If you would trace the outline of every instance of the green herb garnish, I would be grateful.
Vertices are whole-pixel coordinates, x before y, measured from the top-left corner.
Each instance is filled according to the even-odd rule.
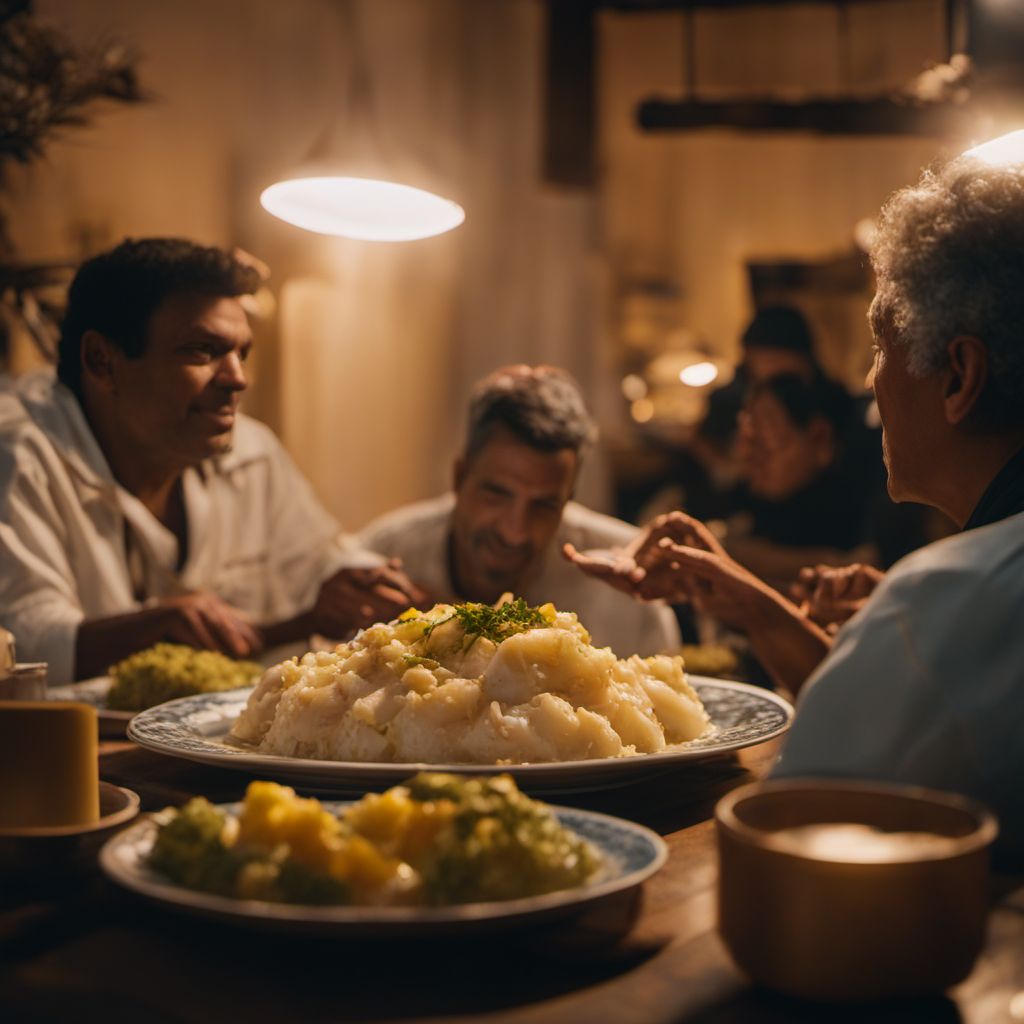
[[[456,604],[454,613],[468,637],[472,637],[469,646],[479,637],[483,637],[497,644],[511,636],[530,629],[547,626],[548,622],[538,608],[529,606],[523,598],[517,598],[496,608],[489,605],[477,603]]]
[[[404,653],[401,657],[404,664],[409,667],[418,666],[424,666],[432,670],[438,668],[441,664],[436,660],[431,658]]]

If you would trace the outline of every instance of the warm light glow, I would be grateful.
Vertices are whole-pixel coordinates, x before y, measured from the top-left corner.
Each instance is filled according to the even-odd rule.
[[[873,247],[877,233],[877,226],[874,218],[866,217],[857,221],[853,229],[853,234],[854,242],[861,251],[866,253],[870,252]]]
[[[1024,163],[1024,128],[1003,135],[967,150],[963,155],[977,159],[994,166],[1006,166],[1019,163]]]
[[[692,387],[703,387],[712,382],[718,377],[719,373],[717,366],[712,361],[701,361],[685,367],[679,373],[679,379],[682,383]]]
[[[622,393],[627,400],[633,401],[645,398],[648,392],[648,388],[644,378],[637,374],[629,374],[624,376],[621,382]]]
[[[643,398],[633,402],[631,406],[631,414],[633,419],[638,423],[645,423],[650,421],[654,415],[654,405],[648,398]]]
[[[273,215],[293,225],[319,233],[372,241],[402,241],[424,238],[451,230],[463,222],[466,213],[454,202],[414,187],[371,179],[347,177],[311,177],[278,182],[266,189],[259,198],[262,206]]]

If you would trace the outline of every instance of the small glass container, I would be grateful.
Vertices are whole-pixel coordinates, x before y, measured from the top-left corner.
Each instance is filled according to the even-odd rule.
[[[0,677],[0,700],[46,700],[46,693],[48,664],[44,663],[18,663],[8,674]]]

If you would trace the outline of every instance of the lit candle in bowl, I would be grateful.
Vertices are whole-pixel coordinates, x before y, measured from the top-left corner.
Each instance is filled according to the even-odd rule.
[[[778,830],[773,837],[778,849],[811,858],[842,863],[892,863],[949,855],[957,851],[957,843],[955,838],[927,831],[907,831],[891,832],[867,825],[851,822],[804,825]]]
[[[811,779],[770,782],[739,789],[723,798],[716,810],[720,857],[719,929],[737,964],[758,982],[791,994],[816,999],[865,999],[937,993],[966,978],[983,943],[988,894],[988,846],[996,835],[995,819],[985,808],[957,796],[904,786]]]

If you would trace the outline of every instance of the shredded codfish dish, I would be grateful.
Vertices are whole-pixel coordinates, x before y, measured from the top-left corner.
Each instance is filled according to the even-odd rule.
[[[618,659],[609,648],[597,649],[575,614],[556,610],[551,604],[533,608],[520,598],[496,607],[474,603],[437,605],[426,611],[411,609],[394,621],[373,625],[331,651],[310,653],[269,668],[253,691],[231,734],[265,753],[314,759],[364,762],[516,764],[630,756],[663,751],[702,735],[709,727],[709,717],[686,677],[680,656]]]

